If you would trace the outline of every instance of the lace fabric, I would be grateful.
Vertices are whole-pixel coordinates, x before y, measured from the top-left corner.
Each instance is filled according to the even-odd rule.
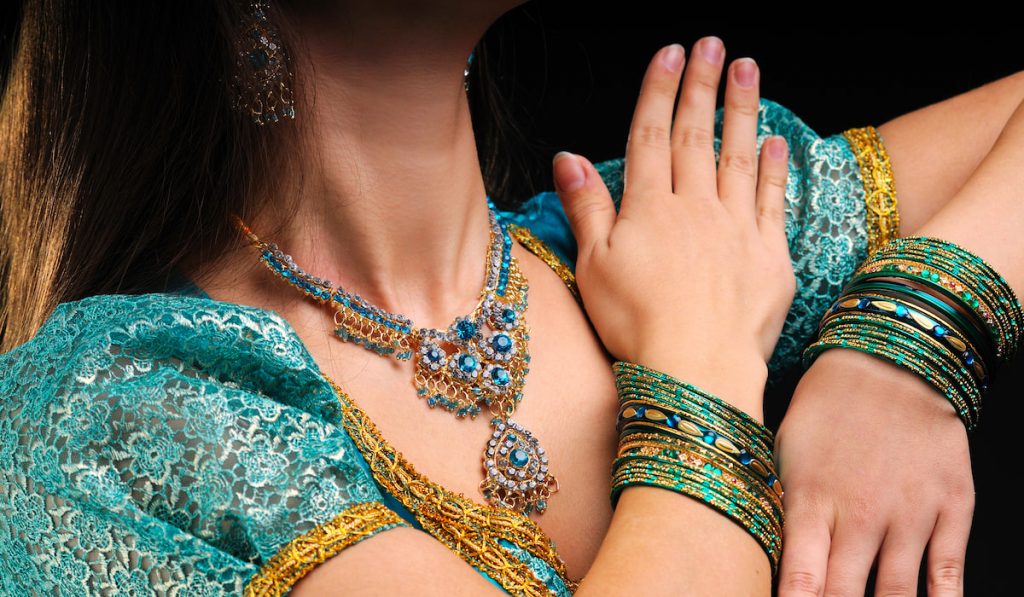
[[[100,295],[60,304],[32,339],[0,357],[0,594],[158,595],[284,594],[297,575],[357,541],[399,525],[423,529],[412,513],[382,487],[345,428],[337,396],[288,322],[274,311],[215,301],[185,279],[173,292],[138,295]],[[769,369],[776,373],[798,361],[800,348],[811,338],[819,317],[865,255],[867,240],[862,175],[846,136],[820,137],[783,106],[762,98],[758,144],[769,134],[785,135],[792,151],[786,200],[786,230],[798,280],[798,293]],[[529,230],[565,263],[545,259],[570,285],[576,244],[556,193],[545,191],[502,217]],[[550,563],[504,538],[498,543],[528,566],[553,595],[568,595],[569,590]],[[624,158],[597,164],[618,203],[621,199]],[[721,109],[716,115],[716,155],[722,126]]]

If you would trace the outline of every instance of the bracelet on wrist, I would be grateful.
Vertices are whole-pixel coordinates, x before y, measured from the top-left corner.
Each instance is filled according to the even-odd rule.
[[[982,399],[1000,366],[1005,365],[1017,351],[1024,336],[1024,313],[1012,288],[987,262],[954,243],[931,237],[914,236],[896,238],[884,244],[860,265],[841,293],[820,320],[816,340],[804,349],[802,362],[806,369],[823,351],[833,348],[852,348],[888,361],[920,376],[951,402],[968,430],[974,431],[980,415]]]
[[[720,398],[665,373],[634,362],[616,361],[613,366],[620,405],[616,426],[619,433],[619,449],[612,467],[611,503],[614,510],[622,490],[633,485],[657,486],[692,497],[719,511],[747,530],[758,542],[768,557],[774,574],[779,564],[784,516],[782,504],[783,489],[776,473],[772,451],[775,436],[763,424]]]

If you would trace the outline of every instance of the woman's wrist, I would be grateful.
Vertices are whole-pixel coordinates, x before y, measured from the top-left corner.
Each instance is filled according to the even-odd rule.
[[[707,390],[643,363],[618,360],[613,365],[620,405],[616,428],[619,434],[619,450],[613,465],[611,501],[614,509],[622,490],[634,485],[652,485],[687,495],[717,510],[748,531],[762,547],[776,571],[779,562],[783,521],[782,486],[775,471],[773,451],[774,435],[757,419]]]
[[[768,375],[767,363],[756,348],[743,349],[739,346],[718,349],[708,346],[695,348],[681,345],[667,349],[647,345],[635,356],[625,360],[641,364],[701,388],[716,396],[760,422],[764,422],[763,409],[764,390]]]

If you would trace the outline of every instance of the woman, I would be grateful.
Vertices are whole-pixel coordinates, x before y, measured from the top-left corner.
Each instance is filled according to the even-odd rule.
[[[336,589],[485,591],[502,582],[477,574],[437,540],[401,526],[429,526],[429,507],[406,509],[409,487],[427,487],[461,508],[478,489],[480,426],[402,408],[396,396],[408,395],[408,366],[367,354],[366,347],[330,340],[331,314],[267,272],[228,216],[235,208],[258,238],[279,242],[303,269],[366,295],[374,305],[435,326],[464,311],[479,288],[478,258],[488,246],[484,189],[465,100],[454,94],[452,65],[508,5],[403,7],[404,13],[369,7],[324,8],[301,4],[271,15],[299,32],[287,47],[304,47],[316,69],[296,67],[297,119],[273,130],[226,126],[216,77],[197,76],[198,89],[171,77],[152,88],[112,81],[110,94],[127,99],[105,128],[81,127],[78,134],[109,142],[115,149],[66,159],[92,169],[53,168],[52,176],[67,183],[80,175],[92,197],[115,197],[103,188],[151,198],[144,212],[121,216],[142,226],[138,240],[104,231],[128,228],[87,218],[64,250],[36,242],[37,253],[8,266],[32,263],[37,275],[10,291],[9,312],[41,322],[50,308],[27,298],[48,295],[56,275],[88,288],[56,311],[37,341],[4,361],[7,405],[5,435],[16,477],[4,502],[12,504],[4,581],[14,587],[62,585],[71,595],[111,587],[161,593],[236,590],[265,573],[275,554],[352,505],[382,503],[401,518],[352,519],[336,538],[340,556],[302,566],[280,586]],[[532,359],[529,395],[515,411],[547,448],[560,484],[546,512],[531,517],[558,546],[558,557],[532,557],[514,542],[504,546],[557,592],[587,574],[580,593],[623,583],[641,592],[680,588],[648,575],[648,588],[618,565],[617,554],[673,553],[695,593],[713,585],[726,594],[766,593],[769,563],[754,542],[724,517],[682,496],[638,488],[626,490],[614,522],[603,482],[615,448],[612,421],[615,404],[608,355],[642,360],[712,390],[757,417],[764,360],[771,353],[785,314],[786,276],[767,276],[763,262],[736,262],[736,272],[718,272],[711,280],[757,281],[774,299],[732,336],[676,320],[703,342],[732,340],[729,376],[713,363],[680,358],[648,322],[705,313],[717,322],[735,319],[728,303],[704,297],[703,310],[674,316],[630,290],[655,287],[642,277],[600,281],[615,259],[576,263],[587,315],[564,289],[570,276],[527,235],[511,248],[531,286]],[[87,45],[89,52],[131,55],[128,65],[165,64],[159,48],[178,47],[177,63],[199,67],[212,55],[230,55],[218,44],[209,7],[189,13],[147,16],[169,24],[153,34],[173,36],[197,19],[208,24],[200,43],[153,39],[141,46]],[[576,239],[591,247],[611,215],[587,164],[587,195],[561,188]],[[132,110],[145,110],[147,129],[215,133],[201,143],[171,145],[105,134],[122,121],[140,122]],[[696,82],[718,78],[718,69],[691,59],[679,117],[708,122],[715,109]],[[139,300],[104,293],[127,287],[155,289],[178,266],[213,300],[162,291]],[[756,90],[727,87],[727,95],[744,98],[735,126],[718,122],[752,152]],[[644,242],[631,238],[620,260],[634,270],[644,246],[674,246],[669,255],[686,254],[675,228]],[[64,367],[61,401],[45,393],[47,369],[25,369],[25,363]],[[32,43],[61,39],[51,20],[26,18]],[[340,416],[327,379],[338,381],[357,403]],[[17,62],[13,90],[48,79]],[[421,476],[372,450],[383,437]],[[669,171],[662,153],[631,160],[662,176]],[[683,293],[670,285],[703,272],[697,267],[666,276],[665,297]],[[665,101],[637,111],[633,131],[642,117],[665,119]],[[41,256],[55,251],[76,267],[65,272]],[[746,238],[706,228],[705,259],[716,238]],[[668,87],[652,61],[649,90]],[[18,443],[30,423],[43,441]],[[650,314],[628,327],[620,321],[626,312]],[[237,18],[227,4],[220,6],[227,31]],[[707,151],[691,171],[711,173]],[[653,136],[632,139],[629,157]],[[68,388],[100,400],[70,400]],[[674,512],[672,526],[648,514]],[[11,218],[34,237],[33,221]],[[657,265],[682,268],[690,260],[674,259]],[[533,530],[518,517],[520,540]],[[77,21],[74,6],[60,17]]]

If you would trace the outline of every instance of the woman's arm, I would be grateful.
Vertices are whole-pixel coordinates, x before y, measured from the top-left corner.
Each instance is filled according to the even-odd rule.
[[[918,570],[924,548],[928,546],[928,582],[936,595],[961,595],[964,557],[974,502],[967,437],[950,404],[919,378],[893,365],[853,351],[837,350],[824,354],[801,381],[779,435],[778,453],[782,475],[787,485],[787,542],[780,585],[783,596],[861,594],[874,557],[878,554],[878,590],[887,594],[915,593]],[[957,243],[990,261],[1019,295],[1024,289],[1024,248],[1016,225],[1024,216],[1021,188],[1024,181],[1024,102],[1018,105],[986,157],[949,202],[913,234],[940,237]]]
[[[895,193],[899,203],[901,237],[912,235],[953,197],[988,153],[1016,107],[1024,98],[1024,70],[944,100],[892,119],[876,128],[884,140],[894,174]]]
[[[758,98],[757,69],[752,60],[736,60],[730,67],[726,95],[727,121],[721,165],[716,171],[711,128],[724,51],[717,38],[703,39],[689,61],[676,121],[672,121],[684,56],[669,62],[670,48],[660,50],[646,73],[627,146],[630,182],[617,215],[612,198],[593,164],[580,156],[561,158],[555,162],[555,181],[581,249],[576,272],[587,313],[609,351],[619,359],[651,366],[721,396],[759,421],[769,358],[795,284],[785,241],[783,209],[788,154],[782,138],[764,144],[759,160],[755,145]],[[769,595],[771,583],[769,560],[751,533],[713,507],[686,495],[657,487],[627,486],[622,493],[598,555],[575,594],[580,595]],[[426,595],[496,594],[495,589],[440,544],[399,529],[363,540],[313,571],[295,586],[295,595],[336,594],[363,591]],[[679,225],[689,225],[688,234],[679,234]],[[748,304],[756,292],[762,301]]]

